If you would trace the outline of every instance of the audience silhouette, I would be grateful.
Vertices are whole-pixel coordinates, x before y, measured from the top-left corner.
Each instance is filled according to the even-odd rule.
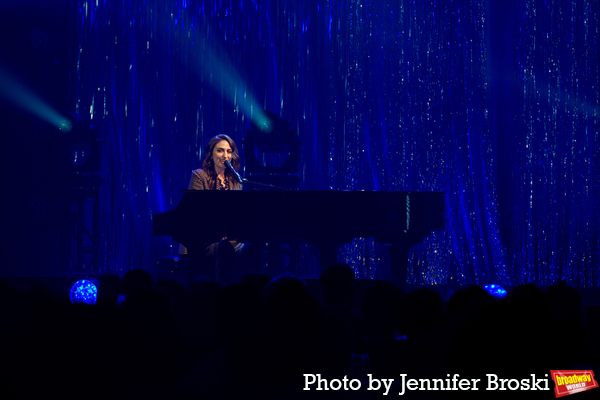
[[[363,290],[358,290],[353,269],[344,264],[335,264],[324,270],[319,279],[321,293],[311,293],[303,280],[292,276],[273,277],[259,273],[249,274],[228,286],[200,277],[187,288],[171,280],[154,281],[148,272],[140,270],[105,274],[100,281],[97,305],[71,304],[38,284],[21,293],[5,280],[0,280],[1,398],[34,398],[83,394],[86,398],[195,399],[371,399],[383,397],[383,391],[366,391],[370,377],[395,380],[390,389],[396,396],[401,390],[400,373],[412,379],[446,379],[456,373],[467,379],[483,379],[492,373],[504,378],[530,379],[531,374],[549,379],[550,368],[598,370],[598,339],[590,329],[599,323],[587,319],[586,307],[597,318],[594,306],[584,304],[579,292],[562,281],[544,290],[530,284],[515,287],[501,299],[476,286],[456,291],[447,302],[433,288],[418,288],[406,293],[389,281],[373,281]],[[318,390],[315,383],[307,391],[305,373],[320,377],[322,386],[344,377],[361,383],[361,390]],[[511,394],[483,392],[483,384],[479,392],[407,391],[402,397],[439,398]],[[528,397],[553,396],[547,392],[528,392]],[[564,351],[566,344],[575,351]]]

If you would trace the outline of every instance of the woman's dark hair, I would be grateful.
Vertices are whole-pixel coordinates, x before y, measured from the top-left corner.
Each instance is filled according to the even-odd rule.
[[[240,160],[236,144],[228,135],[221,134],[211,138],[205,149],[204,158],[202,164],[202,169],[209,175],[211,187],[212,185],[216,190],[217,176],[212,156],[214,148],[219,142],[224,141],[228,142],[232,150],[232,156],[231,163],[234,169],[238,172],[240,164]],[[226,178],[230,184],[230,188],[237,188],[239,184],[231,172],[226,168],[225,173]]]

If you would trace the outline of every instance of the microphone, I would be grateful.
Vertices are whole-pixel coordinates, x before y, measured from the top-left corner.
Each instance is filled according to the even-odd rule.
[[[226,167],[234,176],[239,183],[243,183],[243,181],[241,177],[238,173],[233,167],[230,161],[229,160],[225,160],[223,163]]]

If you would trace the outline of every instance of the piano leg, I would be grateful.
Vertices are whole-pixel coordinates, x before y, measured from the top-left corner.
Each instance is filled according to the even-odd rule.
[[[235,247],[229,240],[223,240],[218,243],[214,243],[209,245],[204,244],[199,246],[186,246],[188,251],[188,277],[190,284],[197,278],[201,276],[214,280],[224,285],[228,285],[238,283],[241,277],[248,272],[256,272],[260,267],[260,247],[242,243]]]
[[[217,277],[215,269],[216,258],[214,254],[214,248],[211,255],[211,249],[210,249],[204,244],[196,245],[187,246],[188,256],[188,275],[190,284],[192,284],[197,277],[204,276],[217,281]]]
[[[391,268],[391,276],[392,282],[399,286],[404,292],[407,284],[407,279],[408,257],[411,246],[403,242],[395,243],[389,247]]]

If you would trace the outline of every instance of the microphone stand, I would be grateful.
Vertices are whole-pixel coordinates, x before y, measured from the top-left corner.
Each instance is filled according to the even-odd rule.
[[[262,182],[251,181],[245,178],[242,178],[232,165],[229,160],[225,160],[223,163],[226,167],[233,175],[236,180],[242,185],[246,183],[253,184],[258,186],[267,187],[273,189],[288,191],[292,190],[291,189],[280,187],[275,186],[270,184],[260,183]]]
[[[291,191],[291,189],[282,187],[279,187],[271,184],[261,183],[263,182],[252,181],[245,178],[242,178],[242,182],[239,182],[243,185],[247,183],[253,185],[265,187],[273,189],[287,191]]]

